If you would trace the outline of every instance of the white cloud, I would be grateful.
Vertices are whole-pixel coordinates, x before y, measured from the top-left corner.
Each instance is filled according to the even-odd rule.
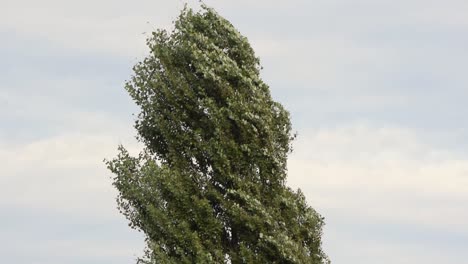
[[[157,1],[124,2],[120,1],[89,1],[69,2],[48,0],[39,2],[31,1],[12,1],[0,11],[0,17],[1,29],[14,31],[17,35],[30,38],[41,38],[49,41],[53,44],[77,51],[95,51],[132,57],[145,55],[146,51],[144,32],[150,33],[156,24],[159,28],[170,28],[172,19],[178,14],[181,4],[169,4],[169,2]]]
[[[294,188],[301,188],[311,205],[325,217],[324,244],[325,250],[336,263],[440,263],[441,259],[448,263],[459,263],[458,259],[462,258],[460,249],[451,247],[448,243],[459,246],[461,241],[468,236],[468,213],[466,205],[468,198],[468,160],[465,155],[441,148],[425,140],[417,133],[408,129],[393,127],[376,127],[369,124],[360,123],[310,130],[300,134],[288,164],[289,171],[288,184]],[[440,250],[429,255],[424,251],[436,247]]]
[[[57,115],[61,117],[66,116],[72,120],[56,135],[45,137],[29,142],[16,142],[0,141],[0,158],[3,162],[0,168],[0,185],[3,189],[0,193],[0,207],[7,216],[3,219],[1,243],[2,247],[1,254],[5,261],[17,263],[81,263],[93,263],[98,260],[119,263],[132,262],[137,256],[141,256],[144,248],[144,239],[142,234],[130,229],[124,217],[118,212],[116,201],[117,192],[112,185],[111,174],[106,168],[103,159],[116,157],[118,144],[123,144],[131,153],[136,154],[141,147],[133,137],[132,124],[127,120],[120,120],[104,114],[80,112],[67,112]]]
[[[374,127],[362,124],[355,124],[346,126],[313,130],[300,134],[293,153],[289,160],[289,175],[288,182],[290,186],[301,188],[309,200],[312,206],[317,208],[326,217],[329,212],[332,222],[338,220],[333,217],[356,219],[365,223],[378,223],[383,230],[390,225],[412,225],[437,230],[468,235],[466,203],[468,199],[468,159],[463,154],[441,149],[422,139],[413,131],[401,128],[389,127]],[[339,239],[333,241],[328,243],[338,243]],[[332,225],[327,229],[333,229]]]
[[[448,263],[462,263],[462,258],[457,254],[459,249],[450,249],[450,244],[443,248],[439,248],[429,249],[426,243],[419,241],[419,243],[404,241],[383,241],[377,237],[366,241],[355,239],[360,234],[344,234],[343,233],[330,236],[335,240],[341,241],[333,250],[340,253],[333,256],[332,263],[349,263],[372,264],[378,263],[381,264],[406,264],[423,263],[427,264]],[[376,234],[368,234],[371,235],[378,235]]]
[[[111,158],[115,156],[118,144],[124,144],[135,154],[140,147],[130,135],[131,124],[96,115],[88,114],[74,115],[75,129],[69,128],[68,132],[55,136],[24,144],[10,144],[6,142],[0,142],[0,158],[5,162],[0,170],[0,184],[5,188],[0,195],[0,204],[6,206],[16,206],[28,208],[37,208],[52,209],[83,215],[96,213],[113,217],[116,215],[115,202],[116,193],[111,184],[110,175],[103,162],[103,158]]]

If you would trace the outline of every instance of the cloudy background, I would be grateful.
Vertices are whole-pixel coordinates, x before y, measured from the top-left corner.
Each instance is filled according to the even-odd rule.
[[[290,110],[294,127],[299,135],[289,162],[289,184],[304,191],[310,204],[325,217],[324,247],[334,264],[466,263],[468,256],[468,106],[468,2],[460,0],[362,0],[220,1],[205,1],[233,23],[250,41],[262,61],[264,80],[270,85],[273,97]],[[169,28],[183,5],[183,1],[155,0],[115,1],[0,0],[0,254],[2,263],[29,264],[117,264],[134,263],[144,247],[142,235],[128,227],[125,219],[116,210],[115,193],[102,159],[115,156],[117,144],[122,143],[136,153],[140,147],[133,137],[133,114],[138,111],[123,89],[123,82],[131,76],[131,67],[147,54],[145,36],[156,28]]]

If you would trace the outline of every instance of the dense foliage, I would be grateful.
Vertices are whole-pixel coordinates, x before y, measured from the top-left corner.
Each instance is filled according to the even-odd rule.
[[[259,61],[247,40],[232,25],[213,10],[204,6],[198,13],[186,7],[175,22],[175,28],[171,33],[161,30],[154,32],[148,41],[150,55],[134,67],[134,75],[125,87],[141,110],[135,125],[140,140],[146,147],[138,157],[132,157],[121,145],[118,157],[106,163],[114,175],[114,185],[119,191],[118,203],[121,211],[129,220],[132,227],[145,232],[147,245],[146,256],[139,262],[148,263],[328,263],[327,259],[321,248],[321,234],[323,219],[307,204],[300,190],[294,191],[285,186],[287,156],[291,150],[290,145],[293,136],[288,112],[270,97],[269,88],[259,77]]]

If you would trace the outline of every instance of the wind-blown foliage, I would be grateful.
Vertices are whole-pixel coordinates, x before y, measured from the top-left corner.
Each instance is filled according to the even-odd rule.
[[[133,157],[120,145],[118,157],[106,163],[114,175],[114,185],[119,191],[118,202],[120,210],[129,220],[132,227],[145,232],[147,245],[146,255],[140,262],[150,263],[329,263],[321,248],[322,217],[306,204],[303,194],[285,186],[287,156],[291,150],[290,143],[293,137],[289,115],[282,105],[272,100],[268,86],[259,78],[260,62],[247,40],[227,21],[205,5],[198,13],[186,7],[175,22],[175,29],[169,33],[163,30],[155,31],[148,40],[150,55],[134,67],[134,75],[126,85],[126,90],[141,109],[135,126],[140,141],[144,143],[146,149],[137,157]]]

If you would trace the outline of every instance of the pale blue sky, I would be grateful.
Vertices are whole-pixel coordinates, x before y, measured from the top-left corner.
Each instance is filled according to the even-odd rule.
[[[468,258],[468,124],[468,73],[468,2],[459,0],[434,1],[400,0],[234,1],[210,1],[205,1],[233,23],[250,41],[262,62],[264,79],[270,86],[273,96],[290,110],[294,128],[300,133],[289,161],[289,184],[304,191],[310,204],[325,217],[324,247],[334,264],[465,263]],[[133,138],[132,114],[138,111],[123,89],[123,82],[131,76],[131,67],[146,55],[145,34],[158,27],[169,28],[184,2],[155,0],[117,1],[0,0],[0,158],[2,162],[0,169],[0,255],[4,263],[27,264],[92,263],[107,264],[134,263],[144,246],[141,234],[129,228],[116,209],[114,190],[102,160],[115,155],[117,145],[122,143],[136,153],[140,147]],[[194,7],[197,1],[188,1]]]

